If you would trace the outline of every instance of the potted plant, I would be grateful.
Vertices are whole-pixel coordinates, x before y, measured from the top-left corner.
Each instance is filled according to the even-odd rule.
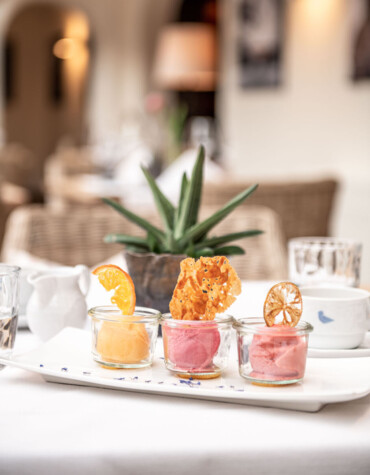
[[[238,246],[227,244],[233,241],[243,238],[260,234],[260,230],[247,230],[220,236],[209,236],[210,230],[221,221],[254,192],[259,185],[254,185],[237,195],[220,209],[202,222],[198,222],[198,215],[201,199],[205,150],[201,145],[190,179],[183,173],[179,200],[177,208],[172,204],[161,191],[147,168],[141,167],[151,189],[157,208],[164,226],[163,230],[155,226],[145,219],[130,211],[115,201],[108,199],[102,199],[107,204],[147,232],[147,237],[137,237],[124,234],[108,234],[105,238],[106,243],[121,243],[125,245],[125,256],[129,273],[134,281],[138,305],[155,308],[163,312],[167,312],[169,302],[178,277],[180,261],[187,256],[192,257],[223,255],[227,256],[244,254],[244,250]]]

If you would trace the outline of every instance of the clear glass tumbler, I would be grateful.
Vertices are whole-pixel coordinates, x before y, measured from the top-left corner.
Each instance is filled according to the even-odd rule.
[[[171,314],[164,314],[161,320],[165,362],[167,369],[184,378],[211,379],[220,376],[227,366],[230,344],[233,318],[231,316],[224,314],[217,315],[215,319],[211,321],[194,321],[173,319]]]
[[[103,366],[112,369],[117,369],[121,368],[125,369],[146,367],[152,364],[157,339],[159,320],[161,314],[158,310],[142,307],[136,307],[133,315],[122,315],[117,307],[113,306],[100,306],[90,309],[88,313],[91,318],[92,328],[92,352],[94,360]]]
[[[0,357],[9,357],[13,349],[15,340],[18,318],[19,296],[19,281],[20,267],[15,266],[0,264]],[[0,365],[0,369],[2,369],[3,365]]]
[[[296,327],[275,325],[271,327],[267,327],[263,318],[245,318],[234,322],[234,327],[237,332],[237,341],[239,365],[239,372],[242,377],[256,384],[272,386],[276,386],[297,383],[303,379],[305,371],[309,334],[314,328],[308,323],[300,321]]]
[[[300,286],[311,285],[336,285],[357,287],[360,282],[360,275],[361,255],[362,247],[361,243],[348,239],[317,237],[303,237],[289,240],[289,277],[291,281]]]

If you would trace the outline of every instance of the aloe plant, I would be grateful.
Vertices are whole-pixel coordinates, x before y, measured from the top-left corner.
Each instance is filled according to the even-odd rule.
[[[178,254],[183,254],[193,257],[221,255],[238,255],[245,253],[241,247],[228,244],[242,238],[258,235],[263,232],[259,230],[247,230],[229,234],[209,237],[209,233],[213,228],[251,195],[259,185],[253,185],[237,195],[217,211],[202,222],[198,222],[198,214],[201,200],[205,151],[201,145],[190,179],[184,174],[182,178],[179,202],[176,208],[162,192],[148,169],[142,166],[142,170],[151,189],[158,211],[163,222],[164,230],[159,229],[148,221],[135,214],[115,201],[104,198],[103,201],[131,221],[147,232],[147,237],[136,237],[124,234],[108,234],[105,238],[106,243],[120,243],[125,245],[127,249],[141,253],[148,252]]]

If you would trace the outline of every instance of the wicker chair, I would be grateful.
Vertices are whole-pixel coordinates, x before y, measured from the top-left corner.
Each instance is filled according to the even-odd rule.
[[[85,192],[78,183],[78,179],[81,175],[93,173],[97,171],[92,159],[92,151],[87,147],[78,149],[76,148],[66,148],[58,151],[47,159],[44,172],[44,178],[45,198],[48,203],[59,205],[85,205],[90,206],[95,205],[100,202],[99,198]]]
[[[14,143],[6,145],[0,149],[0,180],[16,185],[27,188],[32,189],[36,186],[38,181],[37,168],[35,165],[35,158],[32,152],[20,144]]]
[[[335,180],[322,180],[322,181],[288,183],[275,184],[269,183],[261,183],[257,191],[247,200],[246,205],[260,205],[268,207],[277,212],[281,219],[286,240],[294,237],[305,236],[329,236],[330,222],[335,192],[338,185]],[[203,195],[203,204],[220,206],[224,204],[234,196],[249,186],[251,183],[230,182],[221,184],[206,184]]]
[[[143,235],[143,231],[107,207],[73,208],[66,210],[57,210],[52,207],[37,205],[30,205],[17,208],[8,219],[3,247],[3,259],[9,262],[17,251],[23,251],[38,258],[67,265],[85,264],[90,267],[108,258],[121,250],[123,246],[103,243],[103,236],[109,232],[120,232],[137,235]],[[248,253],[244,256],[233,257],[232,261],[241,279],[281,279],[285,277],[287,261],[283,235],[279,218],[272,210],[262,207],[238,208],[213,230],[215,234],[234,232],[246,229],[260,229],[266,232],[262,235],[242,240],[238,242]],[[212,207],[202,207],[201,217],[207,217],[216,210]],[[158,226],[158,216],[151,216],[150,220]]]
[[[213,229],[211,233],[215,235],[231,233],[241,231],[247,229],[259,229],[264,231],[264,234],[236,241],[235,244],[241,246],[247,253],[242,256],[235,256],[231,257],[231,262],[241,279],[262,280],[282,280],[286,278],[287,274],[287,258],[285,242],[280,218],[274,211],[268,208],[260,206],[250,206],[246,207],[239,207]],[[202,219],[211,215],[218,207],[202,206],[200,215]]]
[[[66,265],[84,264],[90,267],[106,259],[122,250],[122,246],[117,244],[104,244],[103,237],[110,232],[134,233],[139,235],[141,230],[109,208],[101,206],[88,208],[84,207],[74,207],[66,210],[42,205],[30,205],[17,208],[10,216],[7,222],[2,251],[2,258],[8,263],[18,251],[23,251],[38,258]]]
[[[2,242],[5,229],[6,222],[9,215],[16,207],[27,204],[31,201],[31,196],[28,190],[24,188],[14,184],[0,181],[0,250]]]

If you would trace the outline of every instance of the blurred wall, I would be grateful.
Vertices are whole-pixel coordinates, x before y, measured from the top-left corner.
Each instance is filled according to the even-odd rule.
[[[61,136],[66,135],[75,143],[81,143],[83,127],[84,92],[88,62],[88,52],[84,49],[78,50],[75,55],[67,60],[57,60],[52,54],[53,43],[62,37],[80,37],[83,32],[85,41],[88,36],[88,26],[84,17],[72,10],[43,4],[30,4],[18,11],[8,27],[6,37],[14,49],[14,95],[6,105],[4,123],[7,142],[19,143],[32,151],[35,158],[34,168],[41,181],[44,161],[53,152]],[[54,87],[56,68],[59,64],[59,92],[60,96],[56,97]]]
[[[13,19],[6,32],[6,38],[12,46],[13,68],[15,73],[12,79],[14,92],[4,110],[4,125],[7,142],[21,144],[33,152],[33,170],[39,179],[42,175],[43,160],[54,149],[56,138],[55,133],[58,127],[58,109],[52,104],[51,95],[51,88],[52,58],[50,54],[50,44],[52,37],[56,38],[58,31],[62,30],[63,19],[59,14],[59,10],[52,9],[44,5],[38,5],[31,9],[24,9]]]
[[[157,34],[162,24],[171,20],[180,0],[105,0],[103,9],[100,0],[85,0],[86,10],[90,12],[90,17],[93,25],[94,49],[94,65],[90,95],[90,135],[95,139],[100,139],[119,129],[122,120],[126,115],[135,114],[143,109],[143,100],[151,81],[151,69]]]
[[[237,17],[236,0],[222,0],[222,70],[218,112],[226,142],[224,153],[229,170],[245,177],[267,180],[305,178],[327,175],[337,176],[343,183],[338,199],[332,234],[360,239],[364,243],[363,282],[370,282],[370,81],[354,83],[350,77],[352,65],[351,4],[358,0],[291,0],[286,2],[287,15],[282,86],[276,89],[256,90],[239,88],[236,55],[236,27]]]
[[[0,60],[3,53],[2,48],[6,32],[12,20],[25,5],[44,3],[81,9],[87,16],[91,28],[92,42],[92,62],[90,75],[89,96],[86,115],[88,134],[92,140],[102,138],[119,128],[123,116],[141,109],[143,102],[143,97],[147,90],[151,77],[152,56],[154,51],[156,36],[161,25],[172,19],[180,1],[176,0],[110,0],[26,0],[1,0],[0,5]],[[3,125],[3,103],[0,97],[0,124]],[[0,74],[0,86],[3,79]]]

